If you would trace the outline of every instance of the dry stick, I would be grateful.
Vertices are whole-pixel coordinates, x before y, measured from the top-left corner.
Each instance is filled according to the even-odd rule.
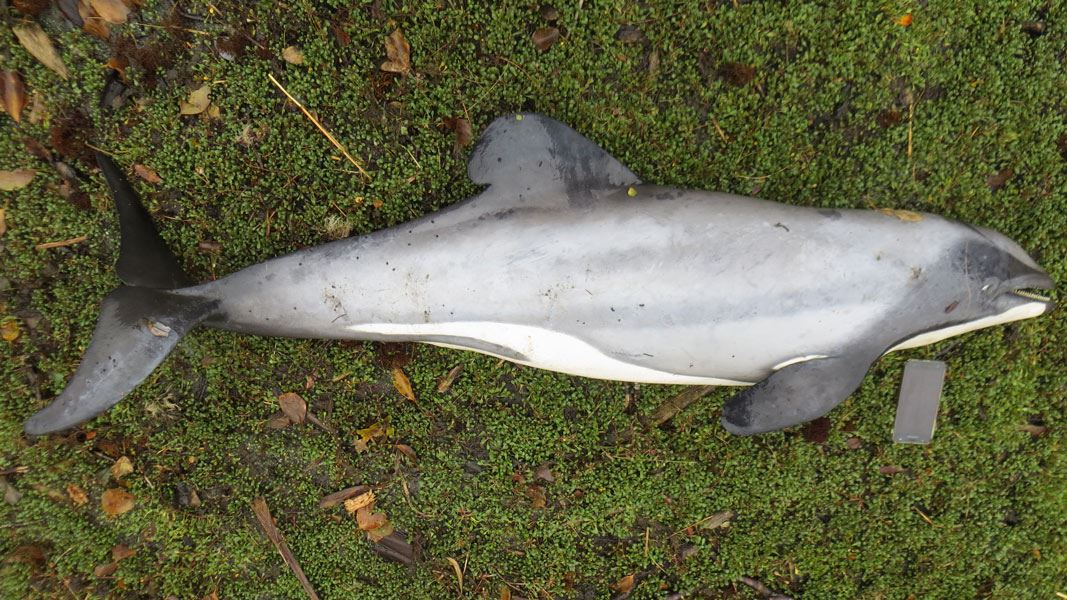
[[[649,426],[653,427],[657,427],[665,423],[691,404],[714,390],[716,386],[691,386],[676,396],[666,401],[650,414],[647,420]]]
[[[41,250],[66,246],[73,245],[87,240],[87,235],[83,235],[77,237],[59,241],[42,243],[35,246],[36,250]]]
[[[792,600],[791,597],[781,594],[776,593],[761,582],[751,577],[744,576],[739,579],[743,583],[754,590],[763,597],[769,600]]]
[[[303,113],[326,137],[360,172],[369,182],[370,176],[358,162],[350,155],[346,149],[329,131],[325,129],[317,119],[270,74],[267,75],[270,80],[290,101],[292,101]]]
[[[289,549],[280,531],[274,523],[264,497],[256,497],[251,504],[256,517],[267,536],[274,545],[285,562],[294,573],[300,583],[312,600],[319,600],[318,596],[302,569]]]

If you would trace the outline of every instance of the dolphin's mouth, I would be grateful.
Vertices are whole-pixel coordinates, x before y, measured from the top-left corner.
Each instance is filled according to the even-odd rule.
[[[1051,298],[1026,289],[1017,289],[1010,292],[1012,294],[1028,300],[1046,303],[1051,303]]]

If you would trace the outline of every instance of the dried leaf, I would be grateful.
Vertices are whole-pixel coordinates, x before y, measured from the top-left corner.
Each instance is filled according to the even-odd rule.
[[[287,46],[282,52],[282,56],[285,61],[291,64],[298,65],[304,64],[304,56],[300,48],[296,46]]]
[[[611,589],[621,594],[625,594],[631,591],[635,582],[635,574],[630,574],[620,579],[611,585]]]
[[[41,27],[36,22],[21,22],[13,25],[13,30],[21,45],[42,64],[55,72],[64,79],[69,78],[69,72],[53,46],[51,41]]]
[[[354,513],[362,508],[373,507],[375,500],[374,492],[369,490],[353,498],[344,501],[345,510],[349,513]]]
[[[1045,425],[1041,425],[1030,423],[1026,423],[1028,424],[1017,427],[1019,431],[1024,431],[1030,434],[1034,439],[1042,436],[1048,431],[1048,427]]]
[[[7,342],[14,342],[19,337],[20,333],[17,321],[13,316],[0,320],[0,338]]]
[[[884,475],[888,475],[891,476],[905,471],[906,470],[901,467],[893,465],[887,465],[879,467],[879,472]]]
[[[372,542],[376,543],[392,535],[395,531],[393,525],[387,519],[383,524],[366,532],[369,540]]]
[[[457,595],[462,596],[463,592],[463,585],[464,581],[463,572],[457,560],[451,557],[446,557],[446,559],[452,567],[458,582],[458,590]]]
[[[883,208],[878,211],[888,216],[894,217],[906,222],[918,222],[923,220],[923,215],[912,211],[886,208]]]
[[[142,164],[135,164],[133,168],[136,175],[145,181],[152,184],[159,184],[163,181],[156,171]]]
[[[546,51],[560,39],[560,30],[555,27],[544,27],[536,30],[531,36],[531,41],[536,48],[541,51]]]
[[[367,445],[376,438],[390,436],[393,432],[393,428],[386,423],[375,422],[365,428],[355,431],[359,437],[355,442],[357,449],[364,451],[367,449]]]
[[[126,456],[122,456],[112,464],[110,471],[112,476],[115,480],[119,480],[123,477],[133,472],[134,468],[131,460]]]
[[[382,62],[381,70],[388,72],[403,74],[409,73],[411,69],[410,58],[410,46],[405,38],[399,28],[398,28],[385,39],[384,43],[388,61]]]
[[[122,489],[118,488],[112,488],[105,491],[102,496],[101,503],[102,510],[107,516],[112,517],[128,512],[134,508],[134,496]]]
[[[304,399],[296,393],[288,392],[281,395],[276,399],[282,411],[290,421],[297,424],[301,424],[305,422],[307,415],[307,405]]]
[[[0,190],[7,191],[12,191],[20,189],[28,185],[37,173],[37,171],[30,169],[18,169],[16,170],[6,170],[0,171]]]
[[[436,389],[438,393],[447,393],[452,386],[455,380],[463,371],[463,365],[458,365],[454,367],[443,377],[439,381]]]
[[[6,209],[1,207],[0,208],[0,236],[2,236],[6,233],[7,229],[6,218]]]
[[[801,431],[803,437],[807,442],[815,444],[824,444],[828,439],[830,430],[833,422],[827,417],[820,417],[804,424]]]
[[[187,100],[180,101],[180,114],[185,115],[193,115],[202,113],[207,109],[210,104],[210,99],[211,85],[205,84],[190,93]]]
[[[129,9],[122,0],[90,0],[90,4],[100,17],[109,23],[114,24],[123,24],[127,22]]]
[[[913,16],[911,13],[907,13],[896,20],[896,24],[903,27],[907,27],[911,25],[913,21]]]
[[[280,415],[270,419],[266,424],[267,427],[271,429],[282,429],[292,425],[292,421],[288,417],[284,415]]]
[[[113,561],[117,562],[133,556],[137,553],[137,551],[128,547],[124,544],[118,544],[112,548],[111,553]]]
[[[416,462],[417,456],[414,450],[409,446],[398,442],[395,446],[396,450],[413,462]]]
[[[455,135],[453,147],[453,156],[459,157],[463,149],[471,144],[473,135],[470,122],[467,119],[460,117],[454,118],[445,118],[444,123]]]
[[[341,490],[328,495],[321,500],[319,504],[319,508],[328,509],[354,497],[365,493],[369,491],[368,485],[358,485]]]
[[[384,513],[377,513],[373,512],[373,506],[368,505],[356,510],[355,515],[359,528],[367,533],[369,539],[373,542],[377,542],[393,533],[394,529]]]
[[[116,570],[117,572],[118,564],[115,562],[106,564],[100,565],[94,568],[94,576],[101,578],[105,578],[111,576]]]
[[[107,41],[110,35],[110,26],[96,11],[89,3],[89,0],[79,0],[77,4],[77,12],[79,17],[82,22],[81,26],[84,31],[100,39]]]
[[[849,449],[854,450],[858,449],[862,447],[862,439],[857,437],[851,437],[846,440],[846,445]]]
[[[996,191],[1004,187],[1009,179],[1014,176],[1014,171],[1010,168],[1004,168],[987,178],[986,182],[991,191]]]
[[[736,517],[736,513],[731,510],[726,510],[714,514],[701,521],[700,528],[704,530],[712,530],[724,527],[728,527],[731,521]]]
[[[71,501],[77,506],[82,506],[88,502],[88,497],[86,492],[82,488],[75,484],[68,484],[66,487],[66,492]]]
[[[25,87],[23,79],[20,73],[14,70],[3,70],[0,74],[0,94],[6,111],[16,122],[20,122],[22,109],[27,105],[27,99]]]
[[[542,509],[546,507],[547,501],[545,494],[545,490],[542,486],[536,485],[529,485],[526,490],[526,494],[531,502],[531,508],[538,509]]]
[[[551,470],[551,462],[544,462],[535,469],[535,478],[543,481],[547,483],[552,483],[556,480]]]
[[[399,367],[395,367],[391,370],[392,374],[392,378],[395,389],[404,397],[413,402],[417,403],[414,391],[409,378]]]
[[[743,87],[752,81],[756,74],[756,70],[755,66],[742,63],[728,62],[721,65],[718,70],[719,76],[728,83],[737,87]]]

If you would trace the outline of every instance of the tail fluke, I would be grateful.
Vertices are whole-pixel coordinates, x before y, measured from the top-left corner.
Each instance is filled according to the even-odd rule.
[[[107,296],[102,303],[101,312],[90,344],[83,357],[80,365],[64,390],[51,404],[28,419],[23,427],[27,434],[38,435],[61,431],[88,420],[117,403],[153,371],[172,350],[181,336],[212,313],[215,303],[198,297],[180,295],[152,289],[122,286]]]
[[[27,434],[38,435],[61,431],[88,420],[119,402],[158,366],[174,347],[181,336],[213,313],[218,303],[214,300],[167,290],[187,286],[191,283],[163,242],[149,216],[118,168],[108,157],[98,153],[97,158],[115,202],[121,229],[121,249],[116,268],[124,284],[104,298],[93,337],[80,365],[64,390],[51,404],[28,419],[23,427]]]

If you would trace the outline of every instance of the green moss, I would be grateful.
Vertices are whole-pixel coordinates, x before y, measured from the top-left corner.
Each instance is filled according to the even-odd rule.
[[[143,163],[160,173],[162,185],[134,182],[188,272],[209,279],[325,239],[327,218],[347,219],[358,235],[459,202],[475,191],[443,120],[469,116],[476,136],[498,113],[528,109],[555,116],[597,142],[650,182],[739,192],[801,205],[920,209],[991,227],[1022,241],[1059,282],[1067,278],[1064,109],[1067,16],[1055,3],[874,3],[853,7],[765,3],[611,2],[560,3],[562,39],[546,53],[534,49],[529,34],[546,24],[534,4],[381,3],[380,12],[343,2],[183,3],[183,11],[200,17],[168,30],[166,3],[151,3],[112,35],[162,47],[167,60],[158,74],[128,69],[134,97],[116,112],[97,108],[108,46],[49,17],[44,22],[73,75],[63,82],[11,41],[5,60],[47,104],[50,117],[39,123],[3,121],[0,168],[39,168],[30,187],[6,194],[8,231],[1,239],[4,314],[18,316],[23,336],[0,347],[0,467],[30,467],[8,479],[23,496],[16,505],[1,504],[0,552],[18,558],[29,545],[46,549],[45,563],[0,562],[0,594],[5,597],[78,595],[301,598],[304,594],[251,517],[250,499],[265,496],[296,557],[324,598],[441,598],[456,594],[448,556],[466,567],[465,596],[497,598],[502,584],[525,597],[610,597],[610,584],[631,573],[643,574],[632,597],[649,598],[680,590],[694,597],[724,597],[743,574],[794,596],[858,598],[1052,597],[1067,581],[1064,541],[1064,319],[1057,315],[978,333],[879,361],[858,393],[834,412],[826,444],[812,444],[795,430],[748,439],[728,437],[717,423],[725,389],[684,411],[664,430],[645,430],[638,420],[679,388],[606,383],[536,371],[473,354],[421,346],[406,369],[419,396],[417,406],[399,397],[370,345],[272,339],[197,330],[128,399],[72,436],[26,442],[20,423],[63,387],[90,337],[100,298],[116,284],[117,231],[100,178],[72,157],[63,160],[89,173],[90,210],[79,209],[56,193],[60,176],[25,152],[24,136],[49,144],[49,127],[78,106],[94,124],[86,136],[128,165]],[[906,357],[940,357],[950,364],[937,438],[929,447],[893,446],[890,436],[897,383]],[[352,521],[315,507],[321,496],[358,482],[379,486],[379,507],[423,548],[424,561],[407,569],[375,556]],[[281,391],[298,391],[342,433],[335,437],[311,428],[263,429]],[[122,483],[138,499],[134,511],[110,520],[99,510],[109,452],[129,454],[137,470]],[[270,73],[299,98],[373,175],[367,182],[268,81]],[[415,76],[382,76],[383,39],[398,26],[411,44]],[[206,81],[221,118],[179,117],[178,101]],[[396,434],[359,454],[352,445],[355,430],[388,419]],[[542,462],[553,465],[545,509],[531,509],[526,487]],[[117,542],[137,549],[109,579],[92,575]],[[215,41],[223,35],[256,39],[233,61],[221,57]],[[465,372],[446,395],[435,392],[437,379],[460,363]],[[702,519],[728,509],[737,513],[728,528],[702,529]],[[38,252],[34,244],[82,235],[89,240],[68,248]],[[614,36],[623,23],[640,28],[644,39],[627,45]],[[304,49],[305,65],[282,62],[280,51],[293,43]],[[418,452],[416,464],[399,461],[391,446],[399,440]],[[1004,187],[992,191],[986,178],[1006,167],[1014,171]],[[70,483],[88,492],[84,507],[63,499]],[[753,66],[752,78],[722,76],[731,63]],[[1050,428],[1037,438],[1019,428],[1038,418]],[[1048,33],[1033,38],[1021,26],[1042,20]],[[200,506],[179,502],[187,489],[197,490]],[[909,28],[894,22],[908,11],[915,15]],[[342,46],[333,26],[351,38]]]

